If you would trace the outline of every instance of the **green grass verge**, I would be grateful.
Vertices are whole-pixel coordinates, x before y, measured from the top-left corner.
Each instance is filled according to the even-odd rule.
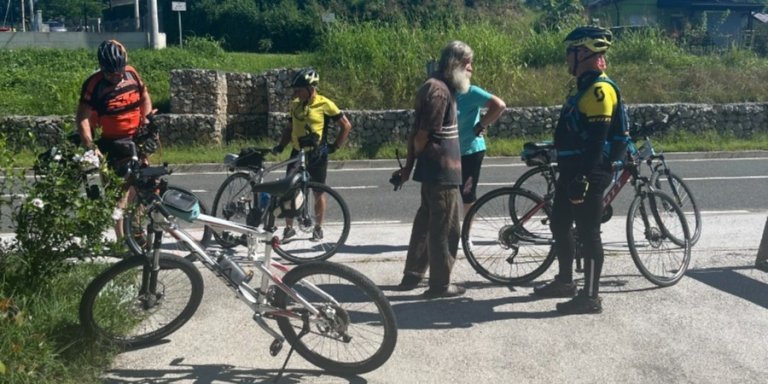
[[[51,277],[45,286],[31,288],[22,293],[10,287],[22,287],[24,282],[10,281],[10,276],[4,275],[0,283],[0,383],[31,384],[80,384],[101,383],[100,375],[108,366],[117,353],[115,349],[93,342],[85,337],[77,317],[80,298],[87,285],[104,266],[83,263],[66,273]],[[115,311],[115,317],[120,319],[120,313]]]

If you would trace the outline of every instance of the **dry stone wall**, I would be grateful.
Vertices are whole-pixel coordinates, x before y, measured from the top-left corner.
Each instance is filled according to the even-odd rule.
[[[290,81],[295,73],[294,69],[275,69],[260,74],[240,73],[228,73],[211,70],[172,70],[170,83],[171,97],[171,113],[159,115],[156,121],[161,130],[161,137],[165,145],[181,143],[216,144],[235,139],[269,138],[276,141],[289,121],[287,110],[291,94]],[[628,106],[630,118],[634,124],[647,127],[652,135],[662,135],[681,130],[691,132],[713,131],[746,139],[759,132],[768,132],[768,103],[708,104],[677,103],[673,104],[637,104]],[[405,141],[413,123],[413,110],[358,110],[345,111],[353,126],[349,139],[350,145],[360,147],[375,147],[387,143]],[[548,107],[508,108],[488,131],[489,138],[538,137],[550,135],[554,129],[561,107]],[[47,146],[61,138],[64,127],[72,125],[73,116],[0,116],[0,133],[10,137],[14,142],[27,143],[30,136],[37,138],[38,145]],[[330,132],[333,138],[337,132]]]

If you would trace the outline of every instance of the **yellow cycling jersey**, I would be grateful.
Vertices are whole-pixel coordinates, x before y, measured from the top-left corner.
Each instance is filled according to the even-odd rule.
[[[618,103],[618,96],[613,86],[607,82],[599,81],[606,76],[602,74],[583,94],[578,103],[578,112],[589,122],[610,121]]]
[[[291,101],[289,108],[292,121],[292,132],[291,141],[292,145],[295,149],[299,149],[299,138],[306,135],[313,133],[317,135],[317,139],[322,140],[324,128],[328,119],[334,119],[340,116],[341,112],[334,102],[322,95],[316,94],[308,104],[304,105],[298,98]]]

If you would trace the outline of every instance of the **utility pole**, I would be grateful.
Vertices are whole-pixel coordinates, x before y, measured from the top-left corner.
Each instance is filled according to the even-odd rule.
[[[157,0],[148,0],[149,9],[150,27],[150,47],[155,50],[160,49],[159,36],[158,14],[157,7]]]
[[[34,11],[34,0],[29,0],[29,2],[30,12],[29,12],[31,20],[30,25],[30,31],[39,31],[39,28],[35,22],[34,19],[35,12]]]
[[[134,0],[134,11],[135,27],[135,31],[137,32],[141,30],[140,14],[139,7],[139,0]]]
[[[25,21],[25,9],[24,2],[25,1],[21,0],[21,30],[22,32],[26,32]]]

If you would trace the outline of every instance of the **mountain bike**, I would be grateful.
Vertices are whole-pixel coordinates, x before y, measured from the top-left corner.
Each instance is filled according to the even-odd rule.
[[[146,230],[147,226],[146,217],[144,213],[145,208],[134,190],[130,195],[123,219],[123,230],[126,244],[133,253],[139,254],[143,252],[148,243]],[[127,144],[133,155],[123,163],[117,166],[126,169],[132,166],[137,166],[136,162],[147,165],[149,156],[157,150],[159,129],[153,122],[154,113],[148,116],[150,124],[140,127]],[[211,230],[198,223],[182,222],[178,224],[192,234],[195,239],[205,246],[213,236]],[[187,255],[188,253],[185,249],[177,247],[177,243],[171,242],[165,246],[165,251],[174,253],[178,255]],[[189,195],[194,193],[182,187],[165,183],[163,187],[167,190],[160,191],[161,195],[168,190],[174,190]],[[201,213],[205,214],[209,212],[205,202],[199,201]]]
[[[176,331],[193,316],[202,300],[204,287],[200,269],[188,259],[163,253],[163,238],[165,234],[188,249],[192,256],[226,285],[253,311],[253,320],[274,339],[269,348],[270,355],[277,356],[286,340],[291,347],[283,368],[294,350],[309,362],[327,371],[346,374],[361,374],[378,368],[388,360],[396,345],[398,330],[394,313],[387,299],[376,285],[364,275],[349,267],[325,261],[307,263],[291,268],[272,260],[272,251],[278,248],[280,240],[269,231],[199,213],[199,202],[196,196],[169,189],[161,196],[165,181],[163,177],[169,173],[167,166],[137,168],[129,179],[146,209],[149,246],[141,253],[112,265],[96,277],[85,290],[79,308],[80,323],[90,334],[128,348],[146,346]],[[245,235],[247,257],[253,259],[252,267],[245,269],[226,255],[216,252],[209,253],[178,224],[180,220],[203,223],[215,229]],[[282,204],[288,199],[298,199],[301,175],[297,174],[277,181],[259,184],[254,191],[270,193],[268,212],[280,212]],[[276,215],[268,214],[266,228],[271,228]],[[276,320],[280,333],[270,327],[266,320]],[[263,246],[263,257],[255,258],[256,250]],[[253,280],[254,271],[261,274],[261,279]]]
[[[630,156],[635,156],[638,161],[645,162],[651,173],[649,183],[654,188],[666,192],[680,206],[684,213],[691,231],[691,246],[695,245],[700,237],[702,229],[702,222],[700,210],[691,189],[680,176],[670,170],[663,153],[657,153],[653,146],[650,138],[646,135],[641,146],[637,148],[634,142],[630,140],[628,151]],[[554,187],[558,172],[558,167],[556,163],[556,152],[552,143],[530,143],[530,156],[525,160],[532,168],[515,181],[514,187],[527,189],[542,196],[554,192]],[[602,219],[603,223],[609,221],[613,213],[612,205],[605,205]]]
[[[504,284],[522,284],[533,280],[545,272],[555,259],[554,242],[549,226],[554,191],[542,195],[517,187],[504,187],[489,192],[479,198],[466,215],[463,223],[461,237],[463,250],[472,267],[481,275],[493,282]],[[684,213],[669,195],[651,187],[649,178],[641,176],[639,164],[630,161],[617,176],[613,186],[606,192],[603,202],[608,207],[623,186],[630,180],[636,194],[629,208],[626,225],[627,242],[634,263],[643,276],[656,285],[669,286],[678,282],[684,274],[690,261],[690,234]]]
[[[269,174],[292,164],[296,164],[295,174],[299,175],[298,189],[305,200],[294,210],[287,211],[280,217],[285,219],[285,224],[292,223],[292,237],[284,230],[280,244],[275,248],[276,253],[284,259],[296,263],[325,260],[334,255],[345,242],[349,234],[351,221],[348,207],[342,196],[328,185],[311,181],[306,166],[306,153],[302,148],[297,156],[270,166],[265,166],[264,157],[273,149],[259,148],[246,148],[240,155],[228,154],[225,158],[225,163],[233,172],[221,185],[216,193],[213,204],[212,215],[251,226],[264,226],[270,213],[266,208],[269,201],[268,192],[261,191],[259,186]],[[226,231],[218,232],[214,231],[214,238],[223,248],[231,248],[237,245],[242,245],[244,238]],[[323,204],[325,210],[321,216],[317,213]],[[278,228],[267,228],[273,232]]]

